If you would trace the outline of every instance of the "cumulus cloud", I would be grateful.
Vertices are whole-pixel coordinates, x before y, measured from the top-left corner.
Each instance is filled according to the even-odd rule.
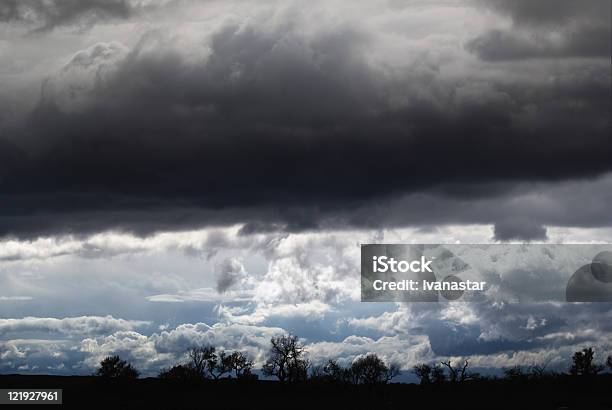
[[[409,369],[416,364],[434,360],[434,356],[426,336],[399,336],[384,336],[377,339],[361,336],[350,336],[339,342],[324,342],[314,343],[307,346],[308,352],[314,363],[323,364],[328,358],[337,358],[339,363],[345,366],[350,365],[356,358],[369,353],[375,353],[382,357],[389,363],[396,363],[400,365],[402,369]]]
[[[479,303],[475,304],[407,305],[398,304],[396,311],[387,311],[380,315],[351,319],[348,324],[356,330],[370,329],[386,335],[422,334],[427,336],[433,355],[440,357],[469,358],[473,365],[492,368],[498,368],[521,364],[540,364],[549,362],[559,370],[565,370],[573,352],[585,345],[592,345],[602,354],[609,351],[612,347],[609,341],[612,329],[607,323],[612,312],[608,304],[559,304],[555,303],[505,304]]]
[[[148,336],[135,331],[121,330],[109,334],[85,338],[76,342],[33,340],[13,340],[0,345],[0,354],[8,361],[3,361],[2,369],[15,369],[28,363],[30,368],[21,371],[30,371],[43,368],[54,373],[60,373],[68,371],[90,372],[98,366],[100,360],[109,355],[118,354],[127,359],[146,375],[155,375],[161,369],[186,360],[186,351],[193,346],[211,345],[223,350],[241,350],[253,359],[257,368],[262,366],[268,354],[270,339],[274,336],[288,333],[284,328],[233,324],[216,324],[212,326],[202,323],[186,323],[169,330],[165,330]],[[425,336],[384,336],[376,339],[360,336],[350,336],[338,342],[312,342],[303,338],[309,358],[315,363],[322,363],[328,358],[338,358],[342,364],[349,364],[360,355],[376,352],[387,360],[399,363],[406,368],[419,361],[433,359],[432,353]]]
[[[573,352],[585,345],[594,346],[600,355],[611,350],[611,311],[608,304],[479,304],[397,304],[395,308],[370,316],[364,312],[349,320],[338,318],[349,326],[341,331],[342,326],[332,331],[341,333],[332,338],[309,333],[303,334],[309,358],[314,364],[322,363],[329,358],[337,358],[343,365],[348,365],[359,356],[370,353],[377,353],[388,361],[400,364],[403,369],[410,369],[414,364],[440,361],[448,358],[455,360],[469,359],[472,366],[491,371],[513,365],[548,364],[550,369],[565,370]],[[149,334],[134,330],[132,326],[117,326],[113,329],[79,326],[77,330],[66,330],[61,334],[70,336],[69,340],[27,339],[11,339],[0,344],[0,354],[3,358],[2,369],[7,370],[29,365],[20,371],[34,371],[42,369],[56,373],[90,373],[105,356],[119,354],[133,363],[147,375],[153,375],[163,368],[186,360],[185,351],[195,345],[212,345],[224,350],[242,350],[255,360],[257,368],[264,363],[269,347],[270,337],[289,332],[286,327],[223,321],[210,325],[203,323],[185,323]],[[27,329],[57,328],[57,324],[31,326]],[[284,312],[276,312],[280,317]]]
[[[472,366],[492,370],[517,364],[548,364],[550,369],[566,369],[573,352],[586,344],[595,346],[600,355],[612,348],[609,341],[611,329],[604,324],[609,320],[610,310],[604,307],[593,309],[583,305],[549,305],[491,307],[482,305],[470,305],[417,308],[413,311],[405,306],[398,306],[397,317],[408,317],[400,327],[388,326],[390,312],[370,320],[354,321],[352,325],[363,327],[374,326],[380,334],[368,336],[354,334],[335,341],[304,339],[309,357],[313,363],[322,363],[330,357],[347,366],[359,356],[370,353],[377,353],[388,361],[400,364],[403,369],[410,369],[414,364],[432,362],[449,358],[453,360],[469,359]],[[107,355],[122,354],[147,374],[155,374],[159,369],[185,360],[185,351],[195,345],[213,345],[226,350],[238,349],[247,352],[260,367],[265,360],[271,337],[288,332],[284,328],[238,324],[218,323],[212,326],[202,323],[186,323],[148,336],[134,331],[122,330],[106,335],[87,337],[78,343],[77,356],[69,356],[75,344],[66,346],[64,342],[39,342],[53,347],[66,363],[82,371],[95,368],[100,360]],[[30,350],[23,350],[24,340],[4,344],[2,353],[15,364],[21,363],[30,354]],[[478,319],[464,321],[465,312]],[[536,322],[539,326],[528,326]]]
[[[25,339],[8,340],[0,342],[0,371],[4,372],[13,373],[17,372],[22,373],[33,372],[31,373],[62,374],[71,373],[75,371],[81,370],[78,363],[82,358],[74,348],[73,344],[65,340]]]
[[[286,303],[273,304],[259,303],[255,305],[244,307],[219,306],[218,311],[220,318],[229,322],[250,325],[255,325],[277,320],[304,320],[308,322],[323,319],[327,313],[333,310],[332,306],[318,300],[314,300],[309,302],[292,304]]]
[[[79,350],[87,355],[82,364],[91,368],[95,368],[101,359],[109,355],[119,353],[133,361],[138,368],[148,373],[156,374],[162,367],[172,365],[186,360],[186,351],[194,346],[212,345],[222,350],[240,350],[245,352],[255,361],[257,366],[261,366],[265,360],[271,337],[286,333],[282,328],[249,326],[234,324],[230,325],[218,324],[211,326],[204,323],[187,323],[170,330],[166,330],[148,336],[132,331],[117,332],[103,337],[85,339],[80,343]]]

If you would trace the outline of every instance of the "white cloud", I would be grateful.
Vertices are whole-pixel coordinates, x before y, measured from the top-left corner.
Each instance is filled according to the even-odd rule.
[[[32,297],[28,296],[0,296],[0,302],[7,301],[28,301],[33,299]]]
[[[192,347],[206,345],[214,346],[221,350],[241,350],[248,354],[255,362],[257,366],[261,366],[265,360],[265,356],[269,348],[269,342],[272,337],[286,332],[282,328],[252,326],[233,324],[229,325],[219,323],[212,326],[202,323],[182,324],[171,330],[166,330],[146,336],[134,331],[125,331],[117,332],[107,336],[85,339],[80,343],[79,350],[87,355],[82,364],[89,368],[95,368],[104,357],[114,354],[119,354],[128,359],[147,374],[156,374],[161,368],[169,366],[185,361],[187,350]]]
[[[0,319],[0,335],[5,335],[23,332],[36,332],[55,333],[72,336],[81,335],[102,334],[111,333],[120,330],[128,330],[150,324],[146,321],[137,321],[133,320],[117,319],[111,316],[99,317],[101,316],[83,316],[79,317],[69,317],[60,319],[56,318],[26,317],[19,319]]]
[[[270,337],[290,330],[305,338],[313,362],[336,356],[347,364],[359,355],[374,352],[407,368],[416,363],[460,358],[452,348],[459,345],[474,366],[495,367],[518,363],[550,361],[552,366],[565,366],[573,351],[590,344],[599,352],[610,351],[612,315],[607,305],[541,304],[359,304],[359,244],[371,242],[420,243],[491,242],[491,226],[457,227],[451,226],[417,229],[240,235],[240,226],[165,234],[142,238],[122,233],[102,233],[86,238],[68,237],[12,242],[10,249],[0,247],[5,256],[20,255],[0,262],[0,280],[7,295],[30,295],[36,300],[63,295],[61,303],[45,305],[49,315],[72,309],[63,302],[70,299],[77,310],[89,305],[113,311],[113,316],[33,317],[0,320],[0,332],[6,340],[0,350],[11,361],[3,369],[13,369],[28,364],[59,373],[91,373],[101,358],[114,352],[123,355],[149,376],[162,368],[184,360],[184,350],[195,344],[211,344],[221,348],[246,350],[261,366],[267,352]],[[240,262],[239,277],[224,294],[215,290],[218,263],[234,258]],[[549,230],[549,238],[606,240],[609,230],[567,229]],[[15,317],[29,303],[5,303]],[[116,319],[131,308],[129,316],[143,320]],[[172,318],[163,302],[191,302],[172,304]],[[52,336],[67,339],[37,343]],[[41,333],[41,339],[20,340]],[[507,345],[519,351],[510,353]]]
[[[434,359],[435,355],[432,350],[427,336],[421,335],[416,336],[402,335],[384,336],[378,339],[374,339],[367,337],[351,336],[346,338],[340,342],[318,342],[307,345],[309,356],[314,363],[322,363],[331,358],[335,358],[344,365],[349,365],[358,356],[370,353],[376,353],[390,363],[397,363],[404,369],[409,369],[414,365],[418,363],[428,362]]]
[[[247,324],[260,324],[272,319],[283,319],[304,320],[308,322],[324,319],[325,314],[333,311],[333,306],[319,301],[315,300],[307,303],[285,304],[267,304],[257,303],[252,306],[226,306],[222,305],[218,306],[217,310],[221,319],[234,323]]]
[[[244,302],[252,300],[253,295],[252,291],[245,290],[235,291],[228,291],[225,293],[221,294],[216,290],[212,288],[202,288],[184,291],[180,291],[172,294],[160,294],[148,296],[145,298],[152,302],[179,303],[182,302],[211,302],[220,303],[225,301],[232,302]]]

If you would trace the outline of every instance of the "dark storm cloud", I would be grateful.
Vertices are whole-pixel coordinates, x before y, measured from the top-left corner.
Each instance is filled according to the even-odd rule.
[[[586,0],[578,2],[571,0],[540,0],[536,1],[528,0],[482,0],[479,4],[484,7],[488,7],[498,11],[509,15],[516,24],[547,25],[554,27],[560,28],[569,22],[586,20],[592,23],[606,22],[610,24],[610,2],[607,0]]]
[[[468,42],[466,46],[468,50],[475,53],[484,60],[496,61],[538,58],[587,57],[609,57],[611,48],[611,37],[610,26],[606,27],[586,27],[574,32],[566,33],[565,38],[559,43],[544,35],[538,34],[521,35],[515,31],[507,32],[496,30],[492,30]]]
[[[514,219],[507,221],[501,221],[496,223],[494,230],[494,238],[501,241],[522,240],[520,239],[535,240],[547,240],[547,229],[533,221],[521,221]]]
[[[38,30],[48,30],[58,26],[62,26],[78,24],[90,24],[100,20],[117,19],[126,19],[132,15],[134,8],[129,0],[3,0],[0,4],[0,22],[12,22],[34,24]]]
[[[498,61],[537,58],[589,57],[610,57],[611,49],[611,3],[606,0],[588,0],[581,2],[566,0],[546,0],[540,1],[514,0],[493,0],[480,3],[484,6],[511,17],[514,25],[511,30],[489,30],[467,43],[467,49],[485,60]]]
[[[273,30],[227,24],[217,30],[210,41],[208,58],[194,61],[178,50],[167,49],[157,33],[150,33],[124,58],[112,59],[113,47],[106,53],[96,46],[90,50],[96,71],[95,84],[81,101],[72,97],[83,90],[56,80],[54,95],[51,80],[43,90],[44,98],[22,126],[4,130],[1,140],[0,186],[5,199],[0,204],[0,235],[26,236],[60,231],[89,232],[112,227],[146,233],[158,230],[185,229],[198,225],[249,222],[247,231],[280,225],[289,230],[319,229],[324,221],[335,220],[355,226],[377,225],[367,213],[374,207],[408,195],[407,207],[383,215],[391,224],[494,223],[508,218],[495,209],[477,209],[487,197],[492,207],[508,188],[526,181],[560,182],[569,179],[589,178],[612,171],[610,128],[610,68],[598,64],[559,75],[554,81],[538,83],[482,82],[475,79],[438,81],[439,66],[416,66],[394,73],[372,64],[363,55],[371,39],[358,29],[346,27],[305,36],[288,24]],[[536,227],[553,220],[563,225],[582,216],[589,225],[606,224],[598,211],[577,217],[561,210],[557,219],[544,215]],[[62,92],[78,103],[68,110]],[[69,77],[76,59],[62,70]]]

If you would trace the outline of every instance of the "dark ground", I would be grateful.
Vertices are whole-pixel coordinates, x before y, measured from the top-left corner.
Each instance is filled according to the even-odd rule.
[[[41,408],[58,407],[80,409],[100,408],[111,409],[261,409],[396,409],[580,409],[612,409],[612,375],[605,375],[594,378],[582,378],[560,377],[535,381],[513,382],[498,380],[473,381],[455,385],[423,386],[408,384],[395,384],[373,387],[309,383],[290,385],[267,381],[256,381],[239,383],[235,380],[212,381],[196,385],[188,385],[151,378],[128,381],[106,380],[94,377],[72,377],[0,375],[0,388],[63,388],[63,405],[47,405]]]

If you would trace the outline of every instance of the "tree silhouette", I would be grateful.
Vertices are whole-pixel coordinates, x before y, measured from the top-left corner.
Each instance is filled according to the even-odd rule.
[[[208,378],[208,369],[210,360],[216,361],[216,357],[215,348],[210,346],[202,346],[198,347],[193,347],[189,349],[187,353],[190,361],[190,365],[194,371],[198,374],[203,378]]]
[[[107,357],[100,362],[100,366],[96,373],[99,376],[106,378],[111,378],[134,379],[138,378],[139,372],[130,364],[123,360],[122,361],[118,355]]]
[[[429,384],[433,381],[431,379],[432,367],[426,364],[419,364],[414,366],[412,371],[420,380],[420,384],[423,385]]]
[[[612,369],[612,356],[608,356],[606,363],[608,367],[609,367],[611,371]]]
[[[188,352],[188,356],[190,360],[190,367],[194,369],[203,378],[220,379],[223,375],[231,373],[234,369],[237,375],[245,372],[248,366],[249,373],[252,366],[252,362],[247,361],[246,357],[238,356],[233,353],[228,355],[226,352],[216,353],[216,348],[212,346],[200,346],[198,347],[192,347]]]
[[[235,351],[228,356],[228,367],[234,372],[236,379],[252,378],[253,376],[251,370],[253,365],[253,361],[248,358],[243,352]]]
[[[597,375],[599,373],[604,369],[604,365],[599,365],[594,363],[594,352],[593,348],[589,347],[590,348],[585,348],[581,351],[575,352],[572,359],[572,364],[570,368],[570,374],[574,375],[589,376]]]
[[[445,362],[441,362],[442,365],[446,367],[449,371],[449,379],[451,383],[459,382],[463,382],[467,380],[471,380],[479,377],[478,373],[468,373],[467,370],[469,363],[466,359],[461,367],[453,367],[452,362],[449,360]]]
[[[222,377],[223,375],[232,371],[231,355],[227,355],[225,352],[221,352],[218,356],[215,352],[213,347],[212,355],[208,359],[206,363],[206,367],[209,375],[216,380]]]
[[[351,366],[351,372],[354,384],[366,384],[370,385],[387,383],[401,373],[398,366],[394,364],[387,366],[386,363],[375,354],[372,353],[355,360]]]
[[[536,364],[531,366],[530,371],[530,376],[534,379],[541,379],[552,373],[546,371],[548,364],[548,362],[547,362],[543,364]]]
[[[310,363],[305,357],[305,350],[297,336],[290,334],[271,338],[271,345],[269,357],[263,367],[264,374],[277,377],[279,381],[283,382],[287,381],[291,382],[304,381],[307,379],[308,370]]]
[[[335,382],[345,382],[349,381],[349,370],[341,366],[337,361],[333,359],[329,359],[323,368],[323,372],[330,381]]]
[[[323,381],[331,383],[347,383],[351,381],[350,374],[350,369],[347,369],[340,365],[337,361],[333,359],[329,359],[323,366],[316,366],[312,368],[311,373],[311,380]]]
[[[215,347],[209,346],[199,346],[190,348],[187,352],[189,363],[182,365],[176,365],[169,369],[163,371],[159,374],[159,378],[170,379],[192,380],[197,379],[219,379],[224,375],[233,372],[237,378],[252,378],[257,377],[251,373],[253,363],[244,353],[237,351],[228,354],[224,351],[217,355]]]
[[[440,365],[436,364],[432,366],[431,375],[431,379],[434,384],[441,384],[446,382],[447,381],[445,373],[443,367]]]
[[[524,370],[522,366],[518,365],[508,368],[504,369],[503,371],[506,378],[506,379],[514,381],[524,380],[527,379],[527,375]]]
[[[158,376],[160,379],[169,380],[174,380],[182,382],[194,382],[202,380],[202,375],[190,364],[185,365],[176,365],[169,369],[161,371]]]

